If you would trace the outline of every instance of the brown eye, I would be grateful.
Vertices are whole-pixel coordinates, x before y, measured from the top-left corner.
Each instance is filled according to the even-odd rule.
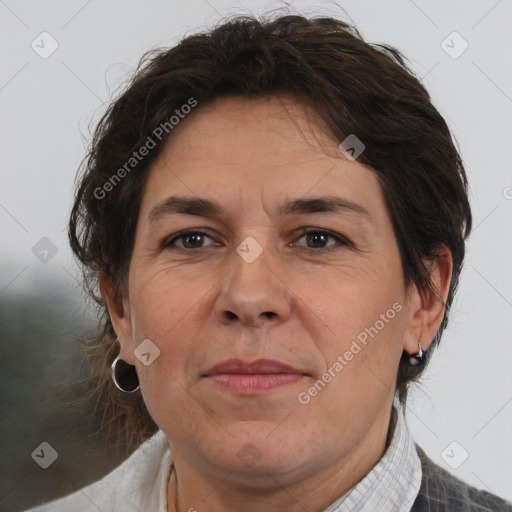
[[[175,247],[182,250],[187,250],[200,249],[204,247],[203,244],[205,238],[212,240],[214,240],[202,231],[193,230],[182,232],[175,236],[171,239],[163,243],[163,247],[167,249],[171,249]],[[176,245],[177,240],[181,244]]]
[[[305,238],[307,244],[306,248],[315,249],[319,252],[323,250],[328,251],[337,249],[341,247],[351,245],[344,237],[325,230],[317,229],[311,229],[302,233],[298,240]],[[335,244],[326,245],[330,239],[335,240]],[[299,245],[301,247],[305,246]]]

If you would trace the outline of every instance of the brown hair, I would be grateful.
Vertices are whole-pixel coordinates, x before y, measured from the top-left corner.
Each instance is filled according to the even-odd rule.
[[[446,123],[432,103],[428,93],[398,50],[388,45],[367,43],[355,27],[343,21],[327,17],[308,18],[300,15],[285,14],[274,18],[238,16],[222,22],[213,29],[187,37],[173,48],[152,50],[144,55],[127,87],[109,107],[96,127],[88,153],[82,163],[69,225],[71,248],[81,263],[86,291],[96,301],[100,311],[100,331],[92,343],[94,374],[101,403],[106,406],[116,438],[132,449],[156,430],[140,394],[126,395],[114,388],[110,378],[110,365],[117,354],[116,337],[106,306],[98,291],[98,278],[102,274],[111,278],[117,298],[127,293],[127,280],[142,192],[151,165],[172,132],[168,130],[145,157],[128,169],[125,165],[156,130],[193,98],[199,108],[218,98],[231,95],[257,98],[272,95],[287,94],[314,108],[340,143],[350,134],[356,134],[366,147],[357,160],[374,170],[381,185],[398,244],[406,287],[413,283],[421,290],[435,290],[423,259],[433,260],[442,245],[452,251],[453,274],[443,320],[432,345],[437,344],[447,324],[449,311],[458,282],[472,220],[467,194],[466,173]],[[401,359],[396,382],[400,401],[405,405],[409,383],[418,379],[429,359],[430,348],[422,365],[410,366],[406,352]],[[123,167],[122,179],[112,182],[113,175]],[[109,179],[112,186],[104,193]]]

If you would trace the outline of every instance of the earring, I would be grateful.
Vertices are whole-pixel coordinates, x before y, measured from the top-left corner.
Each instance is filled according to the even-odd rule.
[[[112,378],[115,385],[119,390],[128,393],[136,392],[139,388],[139,382],[135,367],[136,366],[130,365],[120,358],[119,354],[111,365]]]
[[[423,361],[423,353],[424,355],[421,345],[421,343],[418,343],[419,348],[418,353],[410,357],[409,360],[410,365],[415,366],[421,364]]]

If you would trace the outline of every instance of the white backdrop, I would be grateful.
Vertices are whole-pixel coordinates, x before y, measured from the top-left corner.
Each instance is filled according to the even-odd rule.
[[[424,0],[309,2],[296,0],[291,6],[305,13],[332,15],[353,20],[367,41],[389,43],[403,51],[425,84],[456,137],[469,175],[475,229],[468,243],[468,255],[450,325],[421,386],[411,397],[407,418],[416,440],[436,462],[467,482],[512,500],[512,229],[512,175],[509,155],[512,120],[512,0]],[[111,90],[121,76],[136,65],[142,53],[152,47],[173,45],[182,37],[216,21],[222,16],[250,11],[257,13],[283,4],[276,2],[218,0],[158,1],[84,0],[52,1],[0,0],[0,40],[2,51],[0,74],[0,170],[2,177],[0,192],[1,259],[0,294],[7,289],[25,291],[57,275],[72,282],[76,271],[66,237],[65,228],[71,204],[75,171],[84,154],[83,136],[88,137],[88,125],[99,119]]]

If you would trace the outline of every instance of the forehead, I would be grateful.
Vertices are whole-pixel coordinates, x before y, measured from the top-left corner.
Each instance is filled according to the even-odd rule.
[[[254,156],[261,158],[265,157],[267,163],[278,164],[285,157],[289,160],[300,160],[304,156],[323,156],[326,150],[318,146],[322,143],[332,151],[337,144],[323,121],[308,105],[290,96],[272,96],[260,98],[251,98],[234,96],[218,99],[204,106],[200,105],[186,117],[171,135],[165,148],[168,154],[173,153],[179,159],[183,152],[192,148],[196,151],[186,156],[189,159],[209,157],[217,160],[248,162]]]
[[[179,195],[208,197],[219,202],[230,202],[234,207],[234,211],[246,210],[263,205],[273,210],[282,209],[283,197],[295,198],[316,197],[337,194],[348,200],[361,201],[365,197],[375,202],[381,199],[381,191],[373,171],[357,161],[349,161],[338,149],[338,143],[317,114],[305,105],[290,97],[254,99],[231,97],[217,100],[210,105],[200,106],[176,127],[150,170],[145,191],[142,211],[147,213],[167,197]]]

